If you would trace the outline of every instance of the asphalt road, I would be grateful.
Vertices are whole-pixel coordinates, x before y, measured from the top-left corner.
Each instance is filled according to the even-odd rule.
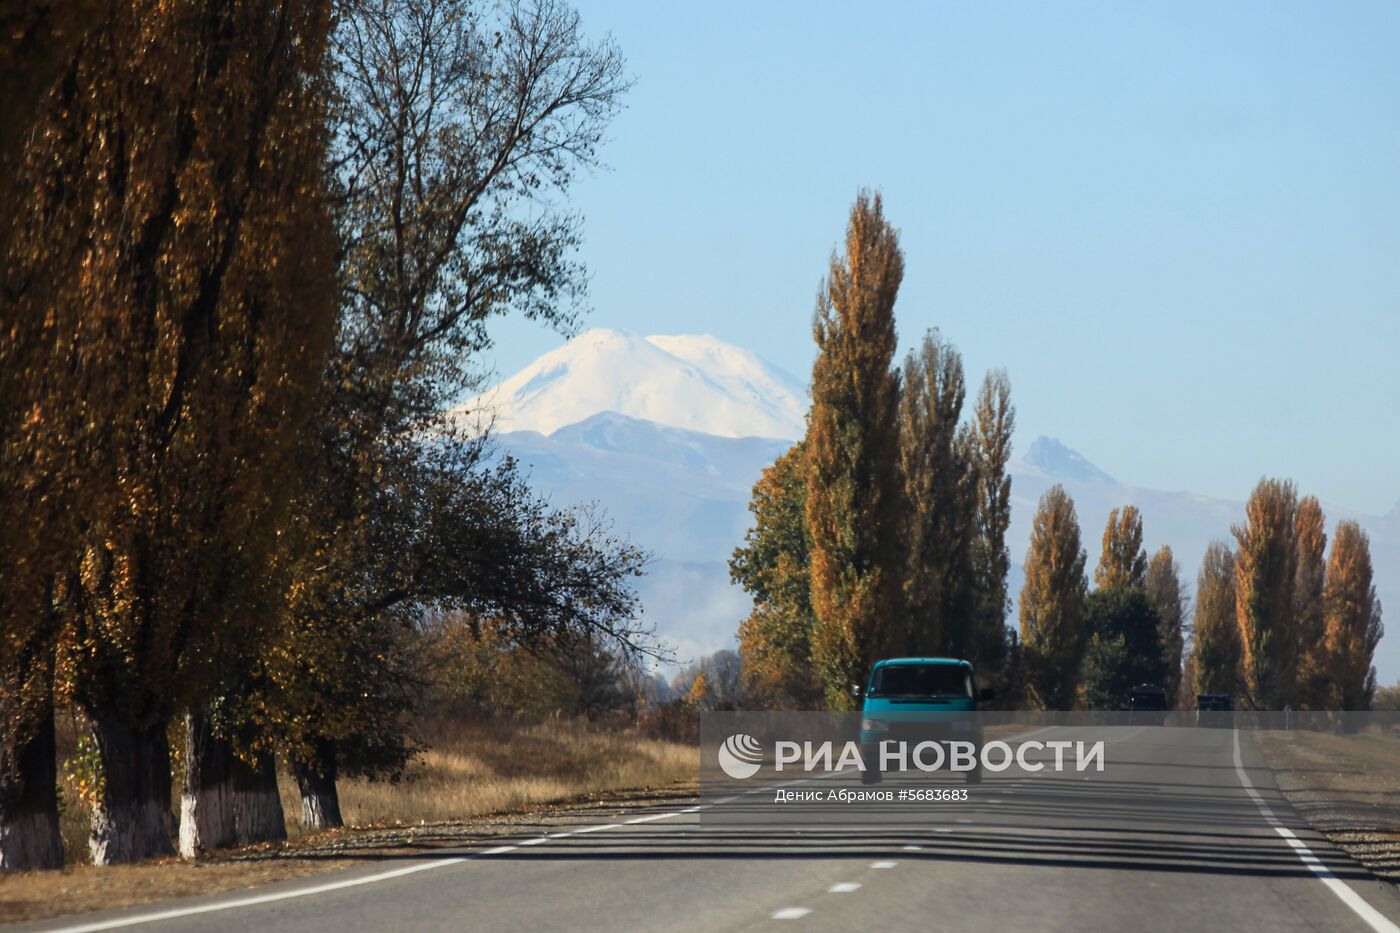
[[[148,930],[291,930],[332,933],[367,930],[728,930],[732,929],[895,930],[1397,930],[1400,897],[1304,825],[1276,793],[1247,736],[1228,730],[1119,727],[1057,730],[1056,737],[1108,741],[1104,774],[1027,775],[1014,769],[988,778],[962,802],[883,810],[834,809],[830,820],[798,826],[763,818],[772,796],[751,794],[725,804],[630,811],[616,823],[555,828],[553,835],[494,840],[496,847],[383,863],[247,891],[35,924],[25,929],[104,929],[121,923]]]

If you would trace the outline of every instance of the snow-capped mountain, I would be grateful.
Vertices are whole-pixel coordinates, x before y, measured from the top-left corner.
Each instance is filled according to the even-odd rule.
[[[803,434],[807,398],[799,381],[751,353],[708,336],[641,337],[621,331],[595,329],[544,356],[491,391],[458,407],[464,418],[487,407],[494,412],[498,441],[530,470],[533,484],[559,505],[596,502],[613,518],[617,530],[656,557],[638,586],[648,618],[684,661],[732,645],[737,625],[751,608],[746,594],[729,583],[727,561],[749,526],[748,498],[761,471]],[[1098,560],[1101,533],[1110,509],[1133,503],[1143,511],[1146,546],[1171,545],[1190,591],[1208,542],[1230,538],[1230,527],[1243,518],[1243,502],[1122,484],[1072,448],[1053,438],[1039,437],[1011,467],[1013,520],[1007,537],[1013,565],[1008,590],[1017,598],[1033,515],[1040,496],[1055,483],[1064,484],[1075,502],[1090,569]],[[1342,517],[1358,520],[1370,535],[1379,597],[1394,612],[1400,612],[1400,507],[1385,517],[1359,515],[1324,503],[1330,530]],[[1382,683],[1400,678],[1400,637],[1383,639],[1376,660]]]
[[[496,432],[534,431],[546,435],[604,411],[638,419],[720,437],[760,437],[794,439],[803,436],[807,396],[801,381],[750,352],[706,335],[642,337],[623,330],[593,329],[580,334],[562,347],[544,355],[496,387],[467,401],[454,410],[463,417],[493,419]]]

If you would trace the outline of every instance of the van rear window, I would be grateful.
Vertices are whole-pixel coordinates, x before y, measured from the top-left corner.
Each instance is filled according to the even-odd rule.
[[[968,698],[972,696],[972,681],[970,673],[964,667],[952,665],[892,665],[876,669],[869,695],[881,697],[917,697]]]

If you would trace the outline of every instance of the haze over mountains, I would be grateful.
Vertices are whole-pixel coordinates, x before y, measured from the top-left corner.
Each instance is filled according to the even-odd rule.
[[[493,417],[499,443],[529,469],[533,484],[559,505],[597,501],[615,521],[617,530],[656,556],[639,589],[647,616],[683,661],[732,645],[738,622],[749,612],[748,596],[729,583],[727,561],[749,525],[748,497],[761,471],[803,434],[807,398],[803,381],[750,352],[707,335],[641,337],[624,331],[600,329],[585,332],[457,409],[465,418]],[[1075,501],[1091,568],[1098,558],[1099,538],[1110,509],[1131,503],[1142,509],[1147,547],[1171,544],[1191,591],[1204,549],[1212,539],[1229,539],[1231,525],[1243,517],[1243,501],[1143,488],[1118,481],[1058,439],[1039,436],[1011,466],[1013,517],[1008,539],[1013,565],[1009,585],[1014,603],[1022,584],[1021,569],[1037,499],[1054,483],[1063,483]],[[1357,519],[1369,533],[1381,603],[1400,614],[1400,506],[1385,517],[1362,515],[1324,504],[1330,528],[1341,518]],[[1400,635],[1383,639],[1376,660],[1382,684],[1400,678]]]

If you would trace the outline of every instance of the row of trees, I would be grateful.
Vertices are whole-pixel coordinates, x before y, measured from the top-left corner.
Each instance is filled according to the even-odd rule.
[[[1142,545],[1142,518],[1134,506],[1111,512],[1091,592],[1074,504],[1063,487],[1055,486],[1042,497],[1034,520],[1020,604],[1022,664],[1028,700],[1041,709],[1121,708],[1131,687],[1145,682],[1164,686],[1169,698],[1205,693],[1231,693],[1248,709],[1368,710],[1376,688],[1372,656],[1383,632],[1366,533],[1353,521],[1338,522],[1328,554],[1325,517],[1315,497],[1299,498],[1291,482],[1262,480],[1247,501],[1245,521],[1233,529],[1235,547],[1216,541],[1206,550],[1197,582],[1192,647],[1183,664],[1183,640],[1187,601],[1173,553],[1165,545],[1149,558]]]
[[[1206,552],[1198,579],[1194,637],[1188,668],[1196,691],[1234,693],[1255,709],[1362,710],[1370,708],[1376,690],[1373,654],[1383,632],[1380,603],[1376,596],[1368,535],[1355,521],[1345,520],[1336,524],[1329,552],[1325,514],[1314,496],[1299,498],[1293,483],[1271,479],[1260,482],[1247,502],[1245,523],[1233,528],[1234,546],[1215,541]]]
[[[1249,499],[1245,522],[1234,529],[1237,550],[1216,543],[1206,553],[1199,581],[1195,644],[1184,666],[1188,597],[1171,547],[1145,551],[1141,515],[1133,505],[1110,513],[1091,591],[1074,503],[1061,485],[1045,493],[1035,514],[1020,603],[1020,642],[1006,631],[1010,479],[1006,472],[1015,417],[1006,376],[998,371],[985,377],[969,420],[961,417],[966,391],[960,355],[934,331],[896,370],[894,308],[904,269],[896,232],[884,218],[880,197],[861,194],[852,210],[845,241],[819,291],[813,332],[818,346],[806,436],[762,473],[749,504],[755,523],[731,560],[731,576],[753,596],[754,608],[738,630],[745,701],[769,707],[850,707],[849,689],[877,658],[894,655],[947,655],[969,658],[989,677],[1041,709],[1121,708],[1131,687],[1145,682],[1162,686],[1173,699],[1184,690],[1238,693],[1251,708],[1366,708],[1375,687],[1370,659],[1381,632],[1365,533],[1353,522],[1340,523],[1327,561],[1325,520],[1315,498],[1298,499],[1291,483],[1263,480]]]
[[[880,196],[861,194],[851,212],[843,252],[834,255],[818,296],[813,332],[818,347],[806,436],[763,473],[750,501],[755,524],[731,561],[731,576],[754,597],[754,610],[738,629],[745,685],[750,702],[779,707],[850,706],[850,685],[861,680],[873,659],[892,654],[953,654],[974,659],[983,672],[1000,672],[1009,653],[1005,625],[1010,479],[1006,473],[1014,421],[1008,380],[1000,371],[984,378],[970,419],[962,419],[966,390],[961,356],[934,331],[895,369],[895,304],[904,269],[897,233],[885,219]]]
[[[275,757],[283,756],[297,776],[308,826],[337,824],[336,778],[346,773],[396,775],[412,749],[408,718],[423,686],[413,666],[421,621],[448,613],[489,621],[495,638],[526,646],[621,644],[623,653],[649,649],[629,583],[645,561],[590,514],[549,509],[473,426],[446,422],[440,412],[477,383],[490,318],[514,313],[566,328],[584,277],[573,257],[579,218],[557,205],[578,169],[589,165],[626,84],[616,47],[583,39],[574,12],[554,0],[489,5],[459,0],[265,0],[226,4],[95,1],[28,5],[0,11],[0,83],[8,106],[0,149],[0,567],[0,868],[58,865],[54,711],[76,710],[101,761],[90,848],[99,865],[171,852],[171,737],[184,742],[179,848],[184,854],[283,834]]]
[[[1133,505],[1111,511],[1103,534],[1100,560],[1094,571],[1092,592],[1085,572],[1086,555],[1073,502],[1063,487],[1056,485],[1042,496],[1034,519],[1020,603],[1023,684],[1027,700],[1039,709],[1058,710],[1079,708],[1122,709],[1132,686],[1147,683],[1159,685],[1174,697],[1180,685],[1186,600],[1174,554],[1164,545],[1149,558],[1144,547],[1141,512]]]

